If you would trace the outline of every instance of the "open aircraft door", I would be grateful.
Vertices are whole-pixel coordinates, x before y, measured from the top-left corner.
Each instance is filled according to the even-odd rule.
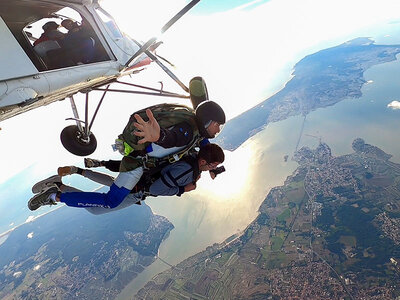
[[[0,18],[0,40],[2,44],[1,48],[0,63],[2,67],[0,70],[0,82],[4,80],[15,78],[28,76],[38,74],[38,71],[29,58],[23,50],[1,17]]]

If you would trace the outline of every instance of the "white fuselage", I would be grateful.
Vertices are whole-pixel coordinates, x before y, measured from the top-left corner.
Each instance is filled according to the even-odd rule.
[[[39,70],[38,62],[34,63],[29,43],[24,46],[18,37],[19,31],[12,27],[12,21],[8,20],[8,25],[0,13],[0,39],[5,46],[6,53],[0,57],[0,121],[36,107],[49,104],[54,101],[63,99],[85,89],[110,82],[121,75],[127,61],[140,47],[130,38],[120,33],[112,19],[98,4],[90,1],[67,1],[49,0],[45,1],[37,0],[14,0],[27,6],[37,4],[44,5],[48,3],[57,7],[65,6],[79,13],[94,33],[97,47],[101,46],[104,59],[93,63],[78,64],[60,68]],[[0,0],[0,5],[9,5],[11,10],[14,4],[4,4],[5,0]],[[136,62],[137,63],[148,57],[142,54]],[[105,17],[110,18],[108,22],[103,21]]]

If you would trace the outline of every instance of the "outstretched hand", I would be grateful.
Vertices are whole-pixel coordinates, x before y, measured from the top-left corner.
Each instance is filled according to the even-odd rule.
[[[146,112],[147,118],[148,116],[149,121],[144,121],[143,118],[136,114],[134,116],[137,122],[134,122],[134,126],[138,129],[137,130],[133,132],[136,136],[143,137],[137,143],[142,144],[146,142],[155,142],[159,139],[160,135],[160,127],[157,121],[154,117],[153,114],[150,109],[147,109]]]

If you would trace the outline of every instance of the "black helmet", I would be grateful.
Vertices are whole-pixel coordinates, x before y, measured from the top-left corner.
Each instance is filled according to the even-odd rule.
[[[210,100],[206,100],[208,101],[201,102],[197,107],[195,111],[196,116],[201,125],[205,126],[211,121],[215,121],[222,125],[223,124],[225,124],[225,114],[223,110],[216,102]]]
[[[52,21],[50,21],[46,23],[42,26],[42,28],[45,32],[46,31],[50,29],[57,29],[59,26],[56,22]]]
[[[196,117],[198,121],[199,129],[203,136],[208,137],[212,137],[207,135],[207,131],[206,128],[210,125],[211,121],[215,121],[221,125],[225,124],[226,120],[225,119],[225,114],[223,110],[217,103],[213,101],[208,100],[200,103],[197,107],[195,111]]]

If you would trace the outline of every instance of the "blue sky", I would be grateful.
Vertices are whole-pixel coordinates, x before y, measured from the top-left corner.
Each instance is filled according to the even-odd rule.
[[[222,12],[238,7],[245,5],[252,4],[251,8],[253,9],[254,7],[262,4],[270,0],[221,0],[205,1],[203,0],[198,3],[193,11],[193,14],[204,15],[215,13]]]

